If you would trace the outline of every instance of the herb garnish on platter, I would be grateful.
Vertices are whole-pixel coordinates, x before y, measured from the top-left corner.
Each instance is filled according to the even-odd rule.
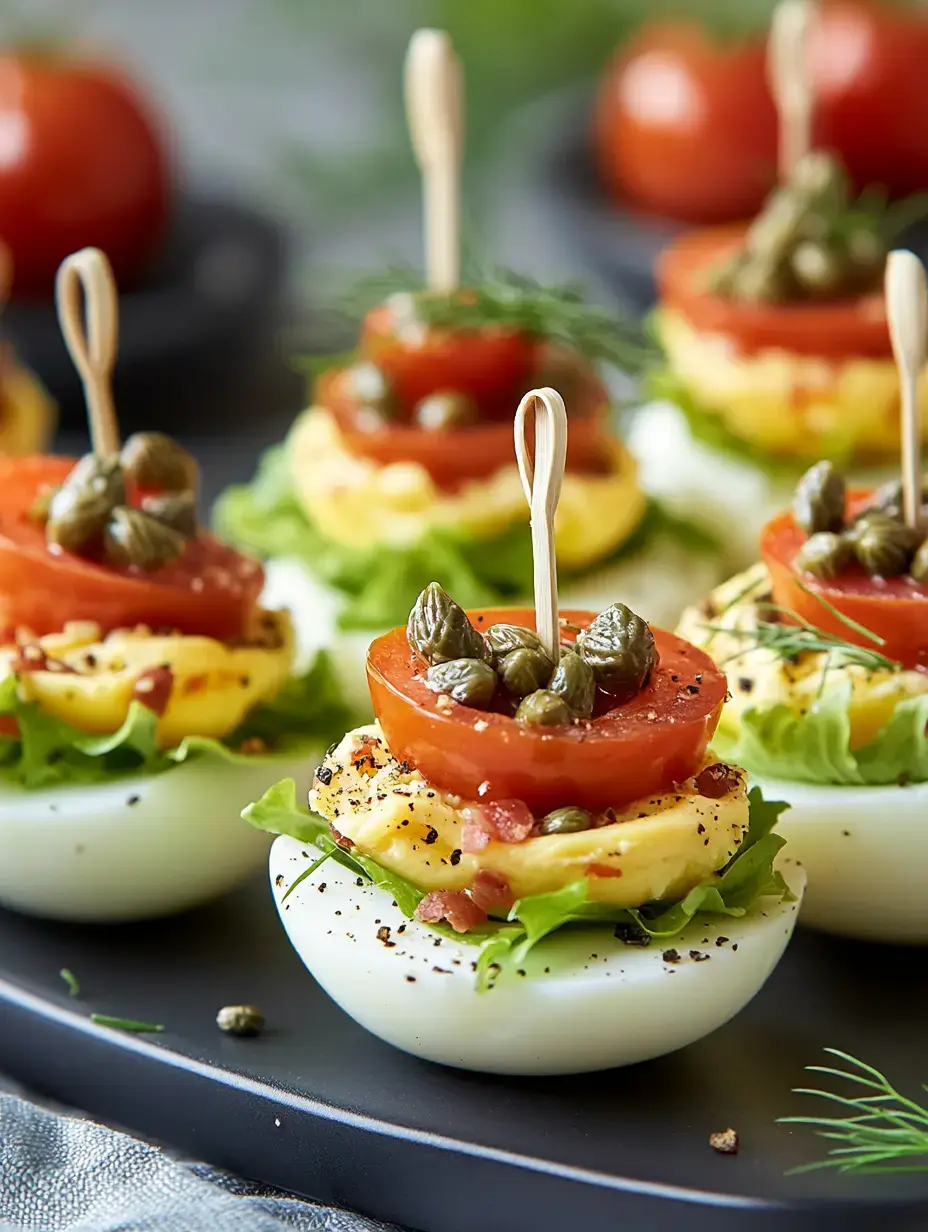
[[[849,1109],[849,1115],[842,1117],[791,1116],[778,1119],[780,1124],[802,1124],[814,1127],[818,1135],[839,1144],[828,1151],[828,1157],[793,1169],[793,1174],[829,1169],[845,1173],[864,1174],[922,1172],[928,1171],[928,1109],[899,1093],[881,1072],[848,1054],[833,1048],[825,1048],[826,1052],[844,1062],[847,1070],[830,1066],[808,1066],[807,1070],[855,1084],[866,1093],[849,1096],[814,1088],[797,1088],[794,1093],[817,1097]]]

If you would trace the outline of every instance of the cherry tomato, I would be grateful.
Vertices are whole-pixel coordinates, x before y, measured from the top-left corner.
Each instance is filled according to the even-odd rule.
[[[793,353],[831,358],[866,357],[882,358],[892,353],[882,291],[843,300],[779,304],[743,303],[704,291],[707,273],[742,243],[745,229],[741,224],[685,233],[664,251],[657,262],[656,277],[662,302],[683,315],[692,327],[702,332],[725,334],[743,354],[769,348],[782,349]]]
[[[840,152],[856,185],[883,184],[897,197],[928,188],[928,127],[917,120],[928,113],[928,11],[881,0],[821,0],[819,15],[810,35],[809,58],[815,91],[814,138],[817,144]]]
[[[593,153],[600,173],[613,196],[671,218],[701,224],[748,217],[756,213],[776,179],[777,117],[765,80],[765,39],[761,35],[744,42],[715,41],[695,20],[649,24],[613,58],[601,83],[593,119]]]
[[[928,664],[928,588],[907,577],[881,579],[868,577],[858,565],[849,569],[836,578],[825,581],[794,568],[795,556],[807,537],[790,512],[784,512],[769,523],[761,535],[761,554],[772,578],[774,602],[819,628],[857,645],[879,652],[909,668]],[[850,627],[832,613],[816,596],[820,596],[845,616],[884,640],[882,646]],[[866,504],[872,493],[856,492],[848,499],[848,515],[852,516]]]
[[[397,325],[390,304],[382,304],[369,312],[362,326],[361,353],[384,372],[403,411],[409,415],[419,401],[433,393],[452,390],[472,397],[479,404],[483,417],[511,417],[519,400],[531,385],[531,378],[537,359],[538,340],[518,330],[493,326],[478,330],[431,329],[407,338],[397,333]]]
[[[113,70],[60,57],[22,51],[0,55],[0,121],[4,137],[0,174],[0,236],[12,252],[16,293],[46,293],[52,288],[57,267],[65,255],[90,244],[106,251],[118,279],[125,283],[140,271],[162,236],[168,215],[170,188],[168,156],[155,122],[133,87]]]
[[[422,665],[410,649],[402,627],[375,640],[368,653],[367,674],[374,709],[393,755],[414,765],[432,784],[470,800],[522,800],[538,815],[569,803],[597,811],[671,789],[700,770],[720,715],[727,689],[725,677],[704,652],[668,633],[654,629],[660,661],[649,683],[637,696],[585,722],[568,727],[538,729],[522,726],[506,715],[459,706],[443,712],[436,694],[426,687]],[[534,628],[535,612],[525,609],[480,610],[469,614],[478,630],[502,621]],[[589,612],[562,612],[573,625],[584,628],[595,616]]]
[[[451,490],[467,481],[487,477],[514,462],[512,417],[517,403],[510,403],[507,422],[489,422],[450,430],[430,431],[407,423],[391,424],[377,431],[363,431],[357,425],[355,405],[338,370],[323,373],[318,382],[317,401],[337,419],[345,447],[355,455],[370,458],[381,465],[399,462],[414,462],[424,467],[438,486]],[[599,473],[608,467],[610,454],[607,436],[608,393],[598,380],[590,376],[585,392],[589,402],[572,402],[567,461],[569,470]]]
[[[8,631],[24,626],[40,636],[61,630],[67,621],[96,621],[105,631],[141,624],[229,640],[249,634],[264,575],[259,564],[204,534],[188,542],[184,555],[161,569],[147,574],[130,569],[108,567],[70,554],[49,552],[43,526],[29,515],[40,493],[64,482],[74,465],[73,458],[37,456],[14,460],[0,458],[0,627]]]

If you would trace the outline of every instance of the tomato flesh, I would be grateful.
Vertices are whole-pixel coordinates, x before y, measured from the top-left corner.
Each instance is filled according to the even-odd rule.
[[[104,631],[141,624],[229,640],[248,635],[263,580],[261,565],[204,534],[188,542],[184,556],[151,573],[99,564],[74,555],[49,551],[43,526],[28,514],[42,491],[62,484],[74,467],[74,459],[50,456],[36,456],[20,459],[0,459],[0,626],[8,637],[18,627],[26,627],[39,636],[60,631],[67,621],[96,621]]]
[[[761,554],[771,576],[774,602],[819,628],[853,644],[875,650],[908,668],[928,666],[928,588],[907,576],[882,579],[870,577],[857,565],[826,581],[796,569],[794,558],[807,537],[788,510],[767,523],[761,538]],[[842,614],[884,640],[882,646],[857,632],[834,615],[816,596],[820,596]],[[854,493],[848,500],[848,515],[853,516],[862,509],[870,498],[871,493]]]
[[[320,377],[316,393],[316,401],[332,414],[338,423],[344,447],[355,456],[368,458],[383,466],[398,462],[412,462],[423,466],[437,485],[444,489],[452,489],[467,481],[485,478],[514,463],[512,417],[524,391],[509,405],[507,422],[485,422],[450,430],[425,430],[409,423],[391,423],[375,431],[363,431],[357,425],[356,406],[346,386],[343,370],[331,370]],[[567,459],[568,470],[600,474],[608,469],[611,453],[607,429],[608,394],[604,386],[592,375],[584,382],[582,398],[572,400]]]
[[[707,292],[704,288],[707,274],[742,245],[746,228],[742,225],[685,233],[660,255],[655,273],[662,303],[679,313],[698,331],[726,335],[740,352],[748,354],[767,349],[777,349],[802,355],[840,359],[856,357],[889,358],[891,349],[882,289],[843,300],[773,304],[744,303]]]
[[[526,728],[505,714],[454,705],[449,712],[440,709],[437,695],[425,686],[423,665],[409,648],[404,629],[398,628],[374,641],[368,653],[367,672],[373,707],[394,757],[412,763],[434,786],[472,801],[522,800],[537,817],[556,807],[576,805],[596,812],[669,790],[700,770],[725,701],[726,679],[706,653],[667,632],[653,630],[661,661],[648,685],[632,700],[606,709],[588,722],[557,728]],[[468,613],[476,628],[485,629],[500,621],[535,627],[535,612],[527,609],[490,609]],[[564,612],[567,621],[583,629],[595,618],[591,612]]]
[[[8,53],[0,57],[0,108],[8,137],[0,167],[0,235],[12,252],[16,293],[43,294],[51,291],[58,265],[66,255],[85,246],[97,246],[106,252],[122,285],[139,273],[162,237],[169,214],[171,186],[168,152],[146,105],[129,82],[106,66],[81,63],[51,54]]]
[[[476,330],[427,329],[407,339],[399,332],[389,303],[384,303],[369,311],[362,326],[361,353],[385,374],[402,409],[409,415],[418,402],[436,392],[456,391],[472,397],[479,404],[483,418],[512,416],[516,404],[530,386],[540,341],[519,330],[497,326]]]

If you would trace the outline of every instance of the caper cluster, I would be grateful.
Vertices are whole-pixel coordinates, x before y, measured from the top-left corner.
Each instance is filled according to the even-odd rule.
[[[775,189],[747,233],[744,246],[711,276],[710,289],[724,297],[751,302],[778,302],[842,297],[871,289],[879,283],[888,251],[876,221],[852,199],[849,180],[839,159],[828,153],[813,150],[800,160],[788,182]]]
[[[361,430],[375,432],[385,427],[398,416],[397,400],[393,389],[384,372],[370,360],[360,360],[345,368],[342,375],[343,387],[353,404],[356,424]],[[446,431],[475,424],[480,418],[479,408],[475,400],[462,392],[451,389],[436,391],[419,400],[412,409],[412,420],[419,427],[429,432]]]
[[[885,485],[876,492],[870,504],[849,521],[846,517],[845,482],[832,463],[824,461],[810,468],[799,481],[793,501],[794,519],[808,536],[795,558],[796,567],[824,580],[834,578],[856,562],[871,576],[886,578],[908,574],[921,583],[928,580],[928,541],[922,532],[912,530],[903,521],[901,484],[896,482]]]
[[[562,646],[558,663],[554,662],[534,630],[506,623],[492,625],[483,636],[474,628],[463,609],[434,581],[422,591],[411,611],[406,631],[410,647],[427,663],[426,682],[431,689],[467,706],[488,709],[502,692],[516,706],[515,721],[531,726],[557,726],[593,716],[597,686],[614,696],[631,697],[646,683],[658,659],[651,629],[625,606],[617,603],[595,618],[573,646]]]
[[[140,433],[129,437],[119,454],[106,455],[88,454],[80,459],[60,488],[52,494],[43,512],[48,545],[71,554],[101,558],[118,567],[134,566],[147,572],[157,570],[183,554],[187,540],[197,535],[195,494],[198,483],[198,467],[192,456],[171,438],[159,433]],[[127,485],[143,493],[138,508],[127,504],[127,490]]]

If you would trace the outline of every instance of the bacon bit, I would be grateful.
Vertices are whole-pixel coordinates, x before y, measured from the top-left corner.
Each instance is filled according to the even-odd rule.
[[[462,833],[462,851],[475,852],[483,849],[492,840],[510,844],[521,843],[531,835],[535,823],[532,815],[526,804],[519,800],[507,800],[490,802],[468,810]]]
[[[458,932],[463,933],[487,921],[487,913],[480,907],[463,891],[438,891],[428,893],[420,902],[416,910],[416,918],[425,923],[435,923],[445,920]]]
[[[201,673],[188,677],[184,682],[182,691],[185,697],[191,695],[205,691],[208,685],[208,674]]]
[[[506,879],[500,875],[489,870],[479,870],[470,888],[470,897],[477,906],[488,912],[494,909],[504,909],[508,911],[515,901],[515,897]]]
[[[12,671],[17,674],[40,671],[44,671],[60,674],[77,674],[76,670],[60,660],[49,657],[43,647],[35,642],[21,647],[12,662]]]
[[[352,751],[350,760],[354,769],[364,777],[372,777],[378,773],[379,767],[374,756],[374,752],[379,746],[379,742],[371,737],[363,737],[357,748]]]
[[[621,878],[623,874],[622,870],[607,864],[597,863],[592,863],[587,866],[585,871],[587,876],[592,876],[608,878]]]
[[[353,848],[354,844],[352,840],[338,831],[334,826],[330,825],[330,831],[334,840],[339,847],[345,850],[349,850]]]
[[[740,1142],[738,1132],[732,1128],[710,1134],[709,1139],[710,1147],[719,1153],[733,1155],[738,1154]]]
[[[142,672],[134,683],[132,697],[158,716],[162,715],[167,707],[173,687],[174,679],[173,673],[168,666],[162,665]]]
[[[707,767],[696,776],[694,780],[695,789],[699,795],[711,799],[720,799],[734,790],[739,786],[741,780],[737,773],[729,766],[723,763],[717,763]]]

